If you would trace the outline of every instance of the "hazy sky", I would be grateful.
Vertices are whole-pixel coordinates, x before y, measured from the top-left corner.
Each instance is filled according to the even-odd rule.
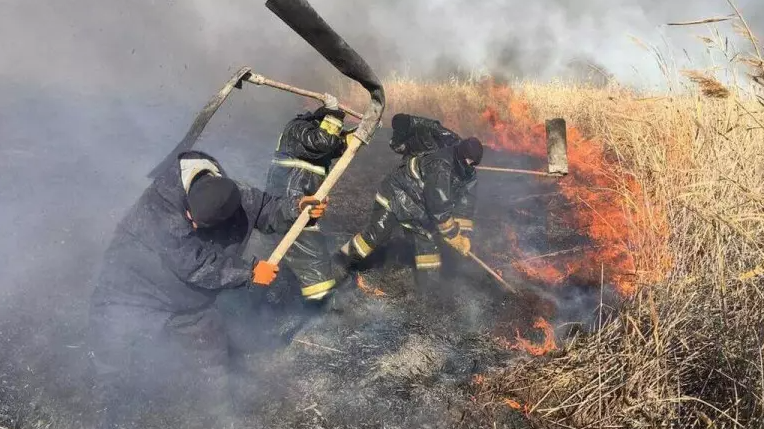
[[[325,62],[266,9],[263,1],[227,0],[173,0],[107,1],[85,0],[0,0],[0,74],[9,83],[26,86],[30,90],[44,86],[84,91],[125,88],[172,93],[179,98],[191,86],[226,76],[230,67],[248,64],[263,72],[295,81],[312,75],[315,68],[326,71]],[[669,21],[684,21],[730,13],[730,9],[725,0],[698,0],[690,2],[651,0],[542,0],[530,2],[518,0],[395,0],[360,2],[345,0],[315,0],[311,3],[383,76],[392,70],[415,74],[431,73],[436,64],[455,63],[470,69],[486,68],[496,73],[545,78],[560,73],[572,58],[583,57],[598,62],[622,79],[635,82],[634,66],[644,78],[655,78],[657,71],[650,56],[629,39],[629,35],[663,46],[662,35],[681,48],[691,49],[701,47],[693,34],[707,34],[705,27],[664,27]],[[764,3],[758,0],[736,0],[751,23],[762,22]]]

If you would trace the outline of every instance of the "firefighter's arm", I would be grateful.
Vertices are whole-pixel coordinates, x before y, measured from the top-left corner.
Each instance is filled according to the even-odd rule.
[[[319,201],[315,197],[302,195],[295,198],[287,197],[277,197],[245,184],[238,183],[242,197],[242,205],[252,225],[263,234],[280,233],[286,233],[305,207],[312,206],[310,213],[311,218],[316,219],[322,217],[327,206],[328,198],[323,201]]]
[[[298,120],[294,121],[287,131],[288,137],[301,143],[295,156],[301,159],[319,159],[323,158],[328,154],[342,152],[346,146],[345,139],[341,136],[341,132],[343,125],[344,112],[338,111],[330,111],[317,126],[312,121]]]
[[[455,206],[454,215],[455,222],[459,225],[461,233],[468,237],[472,237],[474,230],[474,218],[476,210],[477,188],[477,180],[473,180],[466,184],[466,185],[464,194],[459,198]]]
[[[176,238],[181,245],[172,247],[172,250],[163,254],[163,264],[171,270],[179,279],[192,286],[200,288],[213,290],[218,289],[232,289],[248,285],[251,277],[251,263],[247,263],[238,255],[231,251],[227,252],[224,247],[216,243],[202,240],[190,232],[189,234]]]
[[[471,244],[469,238],[460,232],[460,226],[456,221],[453,215],[454,211],[454,202],[452,196],[450,170],[446,164],[439,164],[430,165],[424,173],[425,177],[424,196],[427,211],[436,223],[438,231],[446,242],[462,254],[466,255],[470,250]]]
[[[263,234],[282,233],[286,233],[299,215],[298,207],[295,201],[291,198],[279,197],[271,195],[261,190],[243,183],[238,183],[241,196],[242,206],[252,226]]]
[[[454,205],[452,199],[450,183],[450,170],[445,163],[435,162],[425,165],[423,169],[422,174],[424,181],[424,186],[423,193],[426,211],[437,225],[439,232],[445,236],[455,235],[458,230],[452,215]]]

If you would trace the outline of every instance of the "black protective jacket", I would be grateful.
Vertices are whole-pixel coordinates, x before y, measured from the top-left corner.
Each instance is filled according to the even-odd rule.
[[[447,225],[460,218],[472,220],[475,212],[477,178],[475,168],[467,165],[456,156],[456,148],[452,146],[443,148],[426,155],[404,158],[403,162],[383,181],[377,200],[381,204],[387,204],[398,220],[405,226],[421,227],[431,232],[438,231],[440,225]],[[458,233],[458,228],[442,231],[448,237]]]
[[[278,146],[268,173],[266,192],[272,195],[281,196],[298,197],[304,195],[314,195],[323,182],[333,160],[341,156],[346,148],[343,138],[338,135],[332,135],[320,127],[321,119],[316,119],[312,112],[299,116],[287,123],[279,139]]]
[[[243,245],[254,228],[264,233],[286,232],[299,214],[295,202],[290,199],[281,199],[239,182],[242,201],[242,208],[227,226],[211,230],[194,230],[185,215],[187,209],[186,192],[194,175],[205,170],[216,170],[221,176],[226,174],[214,158],[201,152],[187,152],[180,155],[179,160],[153,182],[118,225],[113,240],[105,253],[102,269],[93,299],[93,306],[113,304],[150,308],[174,313],[197,310],[211,304],[220,290],[250,285],[253,261],[242,260]]]
[[[434,151],[444,147],[452,146],[458,144],[462,139],[458,134],[442,125],[438,120],[412,115],[410,118],[410,135],[402,141],[398,142],[391,140],[390,146],[393,151],[407,157],[414,156],[421,153]]]

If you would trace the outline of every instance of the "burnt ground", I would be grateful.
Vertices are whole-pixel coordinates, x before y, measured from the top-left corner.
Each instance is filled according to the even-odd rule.
[[[547,300],[527,294],[520,297],[507,294],[474,263],[448,253],[445,274],[438,285],[421,286],[414,283],[411,251],[399,233],[389,246],[375,254],[373,260],[358,273],[368,285],[384,292],[385,296],[362,296],[358,303],[342,312],[316,312],[302,308],[296,286],[285,271],[279,282],[269,289],[232,291],[221,294],[219,305],[226,315],[235,363],[235,388],[238,407],[247,417],[247,427],[288,428],[412,428],[481,427],[512,428],[528,427],[522,415],[509,410],[494,421],[477,421],[467,410],[475,407],[470,398],[468,385],[476,374],[511,365],[515,359],[528,358],[523,353],[501,347],[491,339],[500,335],[512,340],[516,328],[530,339],[540,339],[532,324],[536,316],[543,315],[555,325],[585,319],[600,299],[587,288],[567,288],[555,297],[557,306]],[[0,427],[88,427],[93,411],[89,405],[83,326],[60,326],[52,325],[34,341],[16,341],[27,332],[7,330],[0,336],[8,345],[24,344],[12,352],[16,356],[32,356],[35,350],[48,350],[31,358],[6,360],[0,369]],[[554,207],[554,184],[549,179],[481,172],[475,250],[492,266],[501,269],[506,280],[532,286],[511,268],[505,228],[515,230],[524,249],[540,253],[552,252],[562,240],[569,244],[581,239],[569,231],[554,231],[555,240],[548,239],[555,223],[547,215]],[[331,207],[323,227],[336,248],[366,223],[377,184],[398,159],[387,147],[388,130],[380,130],[372,145],[362,149],[331,197]],[[187,410],[179,409],[167,408],[165,414],[145,416],[140,427],[191,426],[182,420]],[[543,163],[488,151],[484,164],[544,169]],[[255,237],[250,251],[266,256],[268,246]],[[358,294],[353,282],[342,286],[342,295]]]

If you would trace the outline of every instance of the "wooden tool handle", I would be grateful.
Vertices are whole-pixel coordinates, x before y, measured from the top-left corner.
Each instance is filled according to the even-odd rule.
[[[526,170],[505,168],[482,166],[476,166],[475,168],[479,170],[494,171],[498,172],[515,173],[523,174],[536,175],[550,177],[561,177],[563,174],[558,174],[538,171]]]
[[[325,98],[324,94],[306,90],[280,82],[269,79],[257,74],[251,74],[245,79],[249,82],[258,85],[264,85],[290,92],[299,95],[315,99],[324,102]],[[339,104],[339,108],[348,114],[358,119],[362,119],[362,115],[343,104]]]
[[[348,137],[348,144],[347,148],[325,179],[322,184],[314,195],[321,201],[325,198],[347,168],[358,150],[363,143],[354,133]],[[298,218],[273,252],[267,261],[272,264],[278,264],[289,248],[294,242],[310,220],[309,212],[312,206],[307,206],[303,210]]]
[[[508,291],[512,293],[517,294],[518,290],[507,282],[497,273],[493,270],[491,268],[472,252],[469,252],[468,255],[484,269],[489,273]]]

